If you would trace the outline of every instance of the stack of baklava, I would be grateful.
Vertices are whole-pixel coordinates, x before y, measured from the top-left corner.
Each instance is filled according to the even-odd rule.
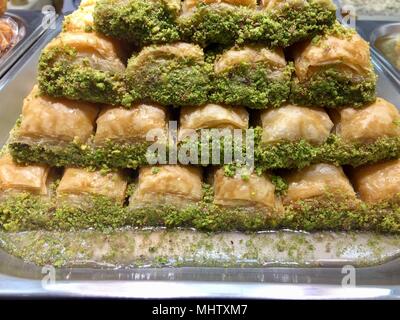
[[[24,102],[22,113],[3,152],[0,162],[0,223],[4,229],[13,231],[37,229],[64,230],[159,226],[188,227],[210,231],[244,230],[251,231],[284,228],[307,230],[371,230],[379,232],[400,232],[400,226],[400,113],[393,104],[376,96],[376,79],[367,43],[354,31],[335,22],[335,6],[328,0],[84,0],[77,11],[66,17],[62,33],[45,48],[40,58],[38,83]],[[240,137],[252,134],[252,169],[240,161],[224,158],[226,151],[248,150],[242,139],[227,140],[222,136],[215,140],[206,135],[196,140],[188,140],[187,132],[200,133],[206,129],[210,132],[239,132]],[[215,150],[219,150],[217,162],[205,156]]]

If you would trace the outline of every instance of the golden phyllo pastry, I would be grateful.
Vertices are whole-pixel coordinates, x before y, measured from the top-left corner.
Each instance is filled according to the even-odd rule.
[[[200,107],[189,107],[181,108],[180,115],[180,135],[185,134],[188,130],[209,129],[247,129],[249,125],[249,115],[246,109],[241,107],[231,107],[214,104],[208,104]]]
[[[315,0],[311,1],[307,0],[261,0],[261,7],[268,10],[280,10],[289,8],[292,10],[300,10],[307,5],[311,3],[313,4],[317,4],[322,7],[325,7],[326,9],[333,10],[335,9],[335,5],[333,4],[331,0]]]
[[[18,133],[18,138],[27,142],[37,142],[41,141],[50,142],[70,142],[77,139],[81,142],[85,142],[93,133],[95,120],[98,113],[98,108],[93,104],[70,100],[53,98],[39,94],[39,89],[35,86],[30,94],[24,101],[21,124]]]
[[[355,80],[359,80],[371,73],[372,67],[370,57],[369,44],[356,33],[352,33],[341,36],[331,35],[326,35],[316,41],[309,41],[294,51],[295,55],[295,68],[296,74],[300,81],[304,81],[311,77],[314,73],[327,68],[333,68],[350,76]]]
[[[261,0],[261,7],[268,10],[274,10],[283,8],[290,5],[291,6],[297,5],[298,6],[302,6],[307,3],[307,0]]]
[[[87,1],[82,4],[82,2],[78,9],[71,14],[65,17],[63,28],[64,32],[89,32],[93,31],[94,22],[93,15],[94,10],[95,6],[95,1]]]
[[[255,8],[257,5],[257,1],[255,0],[184,0],[183,2],[182,9],[184,13],[194,10],[197,6],[202,4],[211,5],[224,5],[239,6],[243,6],[251,8]]]
[[[126,53],[120,44],[115,41],[108,39],[97,34],[80,32],[73,33],[69,32],[62,32],[59,36],[49,43],[45,50],[48,50],[56,48],[61,48],[72,49],[76,51],[75,63],[80,62],[89,63],[92,68],[97,70],[113,72],[115,73],[124,71],[125,69],[124,61],[126,60]]]
[[[284,141],[288,141],[292,142],[301,140],[303,139],[311,143],[316,145],[324,143],[330,134],[333,124],[328,115],[323,109],[302,107],[294,105],[287,105],[277,109],[266,110],[261,113],[261,119],[263,131],[262,139],[262,143],[274,143]]]
[[[204,60],[204,52],[199,46],[188,43],[178,42],[178,43],[163,45],[154,46],[150,46],[143,48],[140,52],[135,58],[130,60],[130,68],[134,69],[137,65],[138,68],[144,64],[150,63],[157,60],[168,60],[176,58],[185,59],[189,59],[200,62]]]
[[[254,173],[250,174],[245,177],[239,175],[234,177],[227,177],[224,173],[224,169],[218,169],[215,173],[213,178],[214,192],[214,203],[222,206],[241,207],[249,208],[260,207],[266,208],[270,210],[278,209],[281,205],[280,201],[275,194],[275,186],[268,177],[267,175],[262,175],[260,176]]]
[[[155,167],[142,167],[139,171],[138,185],[130,201],[130,205],[133,207],[147,205],[153,206],[158,205],[184,206],[194,202],[200,201],[202,197],[202,172],[200,167],[194,167],[175,165],[163,165]]]
[[[316,198],[323,198],[328,195],[336,195],[342,197],[355,197],[355,193],[352,186],[343,171],[341,167],[337,167],[329,164],[316,164],[301,170],[292,172],[286,175],[285,177],[288,183],[288,190],[283,202],[288,203],[300,200],[304,200]]]
[[[242,64],[259,64],[271,70],[271,74],[270,75],[271,79],[279,77],[281,75],[287,64],[283,50],[279,48],[270,49],[260,45],[248,45],[246,46],[233,48],[223,53],[215,63],[214,68],[215,73],[218,74],[226,72],[233,68]]]
[[[399,195],[400,191],[400,160],[394,160],[360,167],[353,170],[352,180],[356,190],[362,200],[369,203],[375,203],[392,199]]]
[[[100,171],[90,171],[85,169],[71,168],[67,168],[64,173],[57,190],[57,195],[62,198],[68,199],[71,203],[75,202],[79,204],[79,200],[89,196],[103,196],[114,200],[118,202],[122,203],[125,197],[125,193],[127,188],[127,181],[123,174],[119,171],[107,173]]]
[[[168,119],[168,114],[165,108],[157,105],[141,103],[133,106],[130,110],[122,107],[108,107],[101,112],[97,120],[97,129],[94,142],[100,144],[110,140],[125,142],[140,141],[146,141],[146,135],[151,131],[159,129],[163,132],[159,134],[166,134],[166,131]]]
[[[7,192],[15,193],[22,192],[27,192],[38,195],[48,195],[47,180],[50,168],[46,165],[34,165],[26,166],[15,163],[10,155],[6,154],[0,157],[0,192]]]
[[[258,44],[250,44],[246,45],[239,45],[225,51],[217,57],[214,63],[213,87],[211,90],[210,98],[213,102],[235,106],[242,106],[252,108],[263,109],[271,107],[279,107],[287,100],[290,91],[291,67],[288,66],[282,49],[278,48],[269,48],[264,45]]]
[[[332,112],[333,118],[335,122],[336,129],[336,133],[346,141],[351,142],[358,142],[363,143],[372,142],[381,137],[396,137],[400,136],[400,114],[398,110],[394,105],[383,99],[379,98],[375,102],[360,109],[348,108],[338,111]]]

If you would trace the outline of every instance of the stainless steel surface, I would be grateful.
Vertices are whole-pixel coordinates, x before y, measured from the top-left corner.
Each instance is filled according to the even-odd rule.
[[[11,278],[0,280],[0,295],[6,296],[35,297],[72,297],[122,298],[157,299],[201,298],[262,299],[302,299],[306,300],[341,299],[400,299],[400,288],[393,286],[383,287],[374,287],[362,286],[351,288],[327,285],[279,284],[245,283],[240,284],[233,282],[176,282],[154,281],[99,281],[95,282],[85,281],[67,281],[41,286],[40,282],[28,281],[22,284],[20,280]],[[2,287],[9,288],[2,291]]]
[[[364,39],[370,42],[372,56],[374,57],[375,61],[379,61],[379,63],[386,71],[392,78],[397,79],[397,82],[400,83],[400,70],[395,67],[386,57],[384,53],[376,47],[375,43],[378,38],[391,34],[396,31],[400,33],[400,23],[389,21],[384,21],[367,20],[363,21],[357,21],[357,29],[360,34],[364,37]]]
[[[379,57],[382,61],[382,64],[387,68],[400,80],[400,71],[387,57],[385,53],[376,46],[376,43],[379,38],[391,35],[398,34],[400,38],[400,23],[391,23],[389,24],[384,24],[378,27],[373,30],[370,36],[370,42],[374,50],[376,50]]]
[[[22,103],[24,99],[29,93],[36,82],[37,74],[37,67],[40,53],[44,46],[60,32],[61,28],[61,18],[59,18],[56,29],[47,31],[37,42],[33,44],[25,54],[0,80],[0,117],[1,121],[0,132],[0,145],[4,145],[4,144],[8,138],[8,134],[14,125],[22,109]]]
[[[0,295],[41,297],[48,296],[105,297],[159,298],[200,297],[251,298],[324,299],[343,299],[350,298],[379,299],[400,298],[400,258],[383,265],[365,268],[355,268],[356,287],[341,286],[345,274],[342,268],[345,262],[334,267],[324,268],[271,267],[257,268],[150,268],[122,268],[118,269],[100,268],[63,268],[55,270],[55,282],[47,284],[41,281],[48,270],[24,262],[0,250]],[[29,92],[36,81],[37,63],[41,49],[59,32],[59,28],[43,36],[8,73],[6,79],[0,80],[0,143],[5,144],[9,133],[20,113],[23,99]],[[374,55],[374,63],[379,76],[379,95],[398,105],[400,101],[400,82],[390,71],[381,65]]]
[[[11,10],[10,10],[4,15],[14,19],[18,23],[20,31],[20,40],[9,50],[6,53],[0,60],[0,80],[4,75],[10,68],[32,45],[46,30],[42,27],[43,14],[39,11]]]
[[[370,40],[371,43],[374,44],[378,38],[394,34],[400,34],[400,22],[398,23],[392,23],[384,24],[378,27],[371,33]]]
[[[196,268],[122,269],[118,270],[104,269],[76,268],[56,269],[54,276],[54,281],[42,281],[49,269],[43,269],[23,262],[0,251],[0,296],[59,297],[101,297],[146,298],[200,298],[209,297],[271,299],[400,299],[400,261],[396,260],[382,266],[355,269],[355,286],[341,285],[344,275],[341,268]]]

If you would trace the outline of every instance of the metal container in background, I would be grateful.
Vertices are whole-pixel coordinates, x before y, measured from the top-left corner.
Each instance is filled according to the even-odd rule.
[[[390,75],[391,79],[396,82],[396,85],[400,85],[400,70],[393,65],[387,58],[383,52],[376,46],[376,42],[378,38],[397,33],[400,35],[400,23],[392,21],[385,21],[363,20],[358,20],[357,23],[357,30],[359,33],[366,41],[370,42],[371,50],[371,56],[378,62],[388,75]]]
[[[18,28],[17,40],[15,44],[0,57],[0,82],[6,73],[13,65],[40,37],[46,30],[42,27],[42,23],[44,16],[41,11],[13,10],[8,10],[3,17],[13,20],[17,24]]]
[[[374,29],[370,35],[370,42],[372,47],[377,50],[381,59],[383,64],[389,69],[400,79],[400,65],[396,66],[389,58],[386,52],[384,52],[382,48],[378,46],[378,41],[380,41],[387,37],[393,36],[394,37],[398,37],[399,45],[400,47],[400,23],[391,23],[389,24],[384,24]],[[400,61],[400,57],[396,58]]]

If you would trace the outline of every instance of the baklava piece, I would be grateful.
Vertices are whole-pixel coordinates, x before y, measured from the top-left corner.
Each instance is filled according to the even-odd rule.
[[[292,105],[286,105],[280,108],[263,111],[260,116],[262,129],[262,133],[259,143],[256,147],[256,158],[260,166],[266,169],[295,168],[302,168],[311,164],[319,162],[320,158],[323,154],[322,147],[330,135],[333,124],[327,113],[323,109],[317,108],[309,108]]]
[[[235,107],[213,104],[207,104],[199,107],[189,107],[181,108],[180,113],[180,124],[178,133],[179,149],[180,155],[188,155],[187,162],[181,162],[184,164],[200,164],[205,165],[220,161],[221,157],[226,161],[231,161],[233,155],[238,155],[233,150],[239,150],[243,151],[245,146],[245,131],[249,126],[249,115],[246,109],[242,107]]]
[[[312,38],[314,35],[323,33],[334,24],[336,17],[336,7],[332,0],[261,0],[261,11],[256,15],[255,22],[255,27],[250,32],[254,40],[263,40],[267,41],[275,46],[286,47],[303,40]]]
[[[79,205],[86,202],[92,197],[98,196],[113,200],[117,203],[122,204],[126,196],[127,180],[123,173],[119,171],[105,173],[101,171],[90,171],[85,169],[71,168],[67,168],[65,171],[57,189],[57,197],[73,205]]]
[[[387,137],[400,137],[400,114],[397,108],[392,104],[382,98],[378,98],[375,102],[364,107],[355,109],[353,108],[346,108],[332,112],[335,123],[335,133],[347,142],[358,143],[370,143],[374,142],[380,138]]]
[[[285,204],[295,203],[295,202],[315,199],[323,201],[329,197],[334,196],[339,201],[348,198],[355,198],[355,193],[353,188],[341,167],[337,167],[329,164],[316,164],[301,170],[291,172],[284,176],[288,184],[288,190],[283,200]]]
[[[248,45],[230,49],[226,51],[215,60],[214,67],[214,79],[211,100],[219,103],[223,103],[261,109],[280,106],[288,99],[290,91],[291,69],[287,63],[282,49],[270,49],[261,45]]]
[[[376,78],[370,56],[369,44],[358,35],[355,31],[339,26],[335,26],[335,29],[323,36],[319,36],[314,40],[298,45],[294,51],[296,77],[292,86],[292,100],[301,105],[337,108],[346,106],[351,107],[360,107],[369,102],[373,102],[376,98]]]
[[[223,168],[216,170],[213,178],[214,194],[214,203],[224,207],[239,208],[244,208],[248,210],[263,209],[270,213],[273,213],[281,209],[281,199],[275,195],[275,186],[267,175],[259,175],[252,173],[245,177],[240,175],[232,177],[226,176]]]
[[[180,110],[180,123],[179,136],[181,137],[188,133],[192,132],[193,130],[206,129],[247,129],[249,126],[249,115],[246,109],[241,107],[233,107],[214,104],[208,104],[198,107],[185,107]]]
[[[126,53],[122,46],[113,40],[107,39],[94,33],[86,33],[82,32],[70,33],[66,32],[61,34],[51,42],[47,46],[42,53],[39,64],[39,86],[42,92],[54,97],[62,97],[70,99],[98,103],[102,103],[114,105],[128,104],[126,100],[127,93],[123,79],[123,73],[125,69]]]
[[[113,38],[124,40],[140,46],[156,43],[162,43],[178,41],[180,37],[179,29],[175,22],[175,20],[181,9],[181,0],[101,0],[97,1],[94,13],[95,30]]]
[[[224,44],[241,43],[246,40],[255,41],[265,41],[275,46],[286,47],[302,39],[309,38],[331,26],[335,20],[335,13],[336,9],[331,0],[318,0],[262,1],[260,7],[257,0],[184,0],[181,13],[178,22],[182,30],[183,36],[193,42],[198,43],[204,46],[214,43]]]
[[[144,167],[140,168],[137,186],[134,193],[130,199],[130,208],[147,207],[156,207],[161,205],[182,208],[202,200],[202,170],[198,167],[194,167],[174,165],[165,165],[153,167]]]
[[[397,200],[400,193],[400,160],[394,160],[365,166],[353,169],[352,176],[352,180],[356,191],[361,199],[366,202],[372,204],[379,203],[384,201]]]
[[[141,103],[133,106],[129,110],[122,107],[109,107],[102,110],[97,120],[97,127],[94,142],[99,145],[104,144],[108,141],[111,141],[119,143],[137,143],[146,141],[146,137],[152,130],[158,130],[159,132],[153,132],[157,135],[166,138],[166,131],[168,124],[168,114],[165,108],[155,105]]]
[[[323,109],[317,108],[309,108],[293,105],[287,105],[283,107],[276,109],[264,111],[261,114],[261,119],[263,131],[262,140],[262,144],[272,144],[282,142],[297,142],[301,140],[304,140],[314,145],[320,145],[324,143],[328,137],[333,127],[333,124],[327,113]]]
[[[9,154],[3,154],[0,159],[0,189],[1,197],[10,194],[27,193],[35,195],[45,196],[49,194],[47,182],[50,169],[47,165],[23,165],[15,163]]]
[[[94,133],[95,122],[98,112],[98,107],[93,104],[59,98],[54,98],[41,94],[36,86],[24,101],[21,119],[17,124],[12,133],[8,147],[12,155],[18,162],[29,163],[45,163],[52,166],[59,167],[76,164],[80,166],[91,165],[83,160],[88,151],[85,147],[80,147],[88,143]]]
[[[254,15],[256,11],[257,4],[257,0],[183,0],[182,12],[178,19],[179,24],[184,38],[200,45],[205,46],[212,43],[225,44],[233,43],[240,38],[243,40],[249,37],[247,34],[252,25]]]
[[[350,165],[355,167],[380,161],[398,158],[400,157],[400,115],[396,107],[383,99],[379,98],[376,101],[360,108],[353,108],[347,107],[343,109],[339,109],[331,110],[330,114],[335,124],[334,133],[324,147],[321,160],[325,162],[338,163],[342,165]]]
[[[21,122],[17,131],[17,136],[15,137],[18,141],[30,144],[41,143],[56,144],[66,142],[78,141],[82,143],[86,142],[94,132],[94,126],[98,111],[97,106],[89,103],[80,102],[71,100],[54,98],[43,95],[41,95],[36,85],[24,102]]]
[[[186,43],[176,43],[171,45],[153,46],[145,47],[138,55],[131,58],[128,64],[126,75],[131,91],[131,96],[136,98],[136,100],[147,99],[164,105],[183,106],[201,105],[207,101],[207,95],[209,87],[209,75],[206,63],[204,61],[204,54],[202,49],[198,46]]]
[[[135,169],[140,165],[148,164],[149,158],[154,156],[155,160],[159,156],[164,157],[167,144],[168,126],[169,115],[166,108],[153,104],[139,103],[128,109],[121,107],[106,107],[100,114],[97,120],[97,129],[93,140],[94,144],[94,154],[93,161],[96,167],[101,167],[106,166],[110,168],[131,168]],[[152,153],[149,146],[160,147]]]

